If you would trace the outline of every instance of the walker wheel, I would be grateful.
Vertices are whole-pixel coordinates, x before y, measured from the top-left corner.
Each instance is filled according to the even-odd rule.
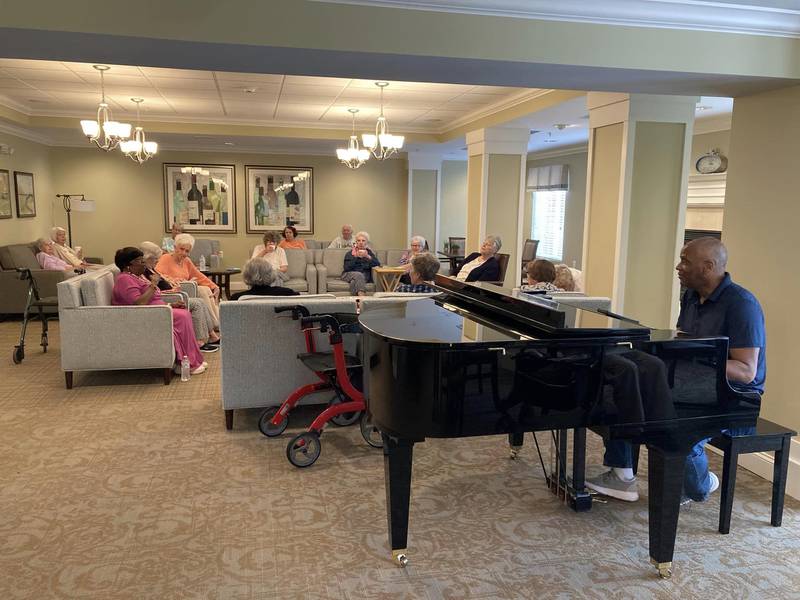
[[[381,432],[372,423],[369,414],[365,411],[362,416],[360,426],[362,436],[369,445],[375,448],[383,448],[383,441]]]
[[[358,421],[362,414],[361,410],[351,412],[343,413],[331,418],[330,421],[336,425],[342,427],[351,425],[357,421]],[[340,396],[336,395],[329,402],[329,407],[341,403],[341,399]]]
[[[12,359],[14,364],[19,364],[23,361],[24,357],[24,346],[16,346],[12,354]]]
[[[47,353],[48,341],[48,336],[44,333],[41,338],[41,345],[43,349],[43,353]]]
[[[279,425],[275,425],[271,422],[280,409],[280,406],[274,406],[265,410],[261,415],[258,422],[258,427],[262,434],[268,437],[276,437],[280,435],[284,432],[288,425],[289,420],[288,415],[285,415],[283,420]]]
[[[288,443],[286,452],[288,460],[295,466],[299,468],[303,468],[311,466],[319,457],[321,453],[321,443],[317,432],[310,431],[301,433],[296,436]]]

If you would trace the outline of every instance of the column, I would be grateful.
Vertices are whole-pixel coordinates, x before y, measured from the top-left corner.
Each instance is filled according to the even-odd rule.
[[[467,178],[467,207],[466,254],[477,250],[486,235],[499,235],[503,241],[500,252],[510,255],[504,285],[511,287],[517,285],[521,277],[520,255],[523,238],[522,229],[528,140],[531,132],[527,129],[494,127],[466,133],[468,153]]]
[[[408,153],[408,210],[406,244],[412,235],[421,235],[428,241],[430,252],[436,252],[439,231],[439,217],[441,186],[441,173],[442,159],[439,155],[424,153]]]
[[[696,97],[637,95],[592,92],[587,95],[590,129],[583,259],[586,294],[611,297],[613,310],[634,318],[652,327],[665,328],[674,327],[679,309],[679,285],[674,270],[683,240],[689,163]]]

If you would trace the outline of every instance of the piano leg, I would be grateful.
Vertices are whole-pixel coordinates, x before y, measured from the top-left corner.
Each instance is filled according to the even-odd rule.
[[[393,561],[397,562],[400,567],[405,567],[408,561],[407,554],[407,543],[413,451],[414,442],[403,439],[396,439],[383,433],[384,468],[388,527]]]
[[[524,432],[513,432],[508,434],[508,441],[510,449],[510,459],[515,460],[518,456],[519,452],[524,444]]]
[[[569,505],[577,512],[581,512],[590,510],[592,506],[592,498],[585,486],[586,437],[586,428],[575,428],[573,431],[573,448],[572,483],[569,489]]]
[[[649,540],[651,563],[656,567],[661,578],[669,578],[672,573],[672,561],[676,537],[686,458],[686,453],[680,454],[666,453],[662,450],[648,445]]]

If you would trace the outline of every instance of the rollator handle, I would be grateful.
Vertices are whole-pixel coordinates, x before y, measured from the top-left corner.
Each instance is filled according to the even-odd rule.
[[[19,279],[23,281],[31,279],[32,276],[31,271],[29,268],[22,268],[18,267],[15,269],[19,274]]]
[[[302,317],[300,320],[302,326],[309,326],[319,322],[320,328],[320,332],[325,333],[330,329],[329,340],[331,344],[341,343],[342,339],[339,323],[332,315],[326,315],[315,315]]]
[[[297,320],[303,317],[308,317],[310,314],[309,310],[304,306],[300,305],[291,306],[275,307],[274,313],[280,313],[288,311],[292,311],[292,319]]]

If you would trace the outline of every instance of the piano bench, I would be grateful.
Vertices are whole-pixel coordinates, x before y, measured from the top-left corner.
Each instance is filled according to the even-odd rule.
[[[712,439],[709,444],[723,451],[723,470],[720,485],[721,490],[719,524],[719,532],[723,534],[729,533],[737,467],[739,455],[757,452],[774,452],[774,464],[772,488],[771,525],[777,527],[781,526],[791,439],[797,432],[759,417],[754,433],[747,435],[731,435],[726,433]]]

